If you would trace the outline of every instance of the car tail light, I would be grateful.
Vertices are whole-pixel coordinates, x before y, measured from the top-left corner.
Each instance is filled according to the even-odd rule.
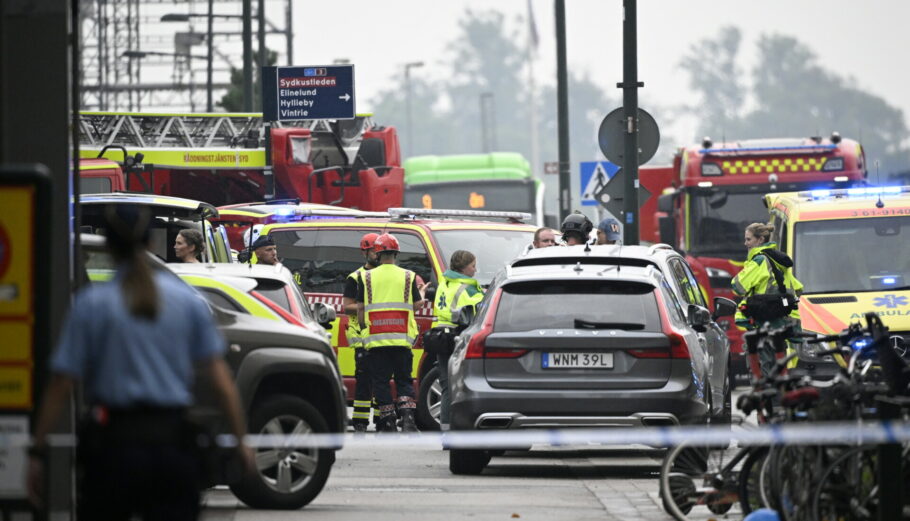
[[[654,290],[658,303],[662,327],[662,332],[667,335],[670,345],[669,351],[663,349],[657,350],[644,350],[638,349],[627,351],[633,356],[640,358],[662,358],[685,359],[691,358],[690,352],[684,336],[674,329],[671,324],[668,315],[667,303],[659,290]]]
[[[469,340],[465,355],[465,359],[500,358],[514,358],[520,356],[526,352],[526,350],[503,349],[495,349],[487,350],[485,346],[486,339],[492,332],[496,313],[501,296],[502,291],[500,287],[496,292],[491,299],[485,314],[481,328]]]

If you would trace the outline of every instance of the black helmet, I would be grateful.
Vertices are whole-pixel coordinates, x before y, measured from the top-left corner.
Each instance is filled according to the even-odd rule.
[[[577,233],[581,235],[586,240],[593,228],[592,222],[583,214],[577,211],[576,212],[568,215],[563,221],[560,229],[562,234]]]

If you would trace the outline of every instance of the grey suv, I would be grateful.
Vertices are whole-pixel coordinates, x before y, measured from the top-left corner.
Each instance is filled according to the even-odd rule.
[[[702,338],[713,319],[705,308],[685,310],[669,281],[654,262],[603,263],[578,248],[579,259],[573,248],[548,248],[564,255],[567,262],[515,263],[492,283],[475,319],[458,338],[451,362],[452,430],[632,426],[729,421],[729,408],[722,389],[728,380],[726,372],[727,344],[708,345]],[[453,448],[450,452],[450,471],[459,474],[479,473],[490,460],[491,451]]]

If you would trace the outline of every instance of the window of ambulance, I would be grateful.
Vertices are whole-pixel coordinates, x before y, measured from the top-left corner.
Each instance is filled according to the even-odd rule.
[[[805,293],[851,292],[902,289],[910,285],[910,216],[885,217],[796,222],[794,230],[794,276],[803,283]]]
[[[481,285],[488,286],[499,271],[511,261],[521,254],[526,247],[533,242],[533,232],[524,230],[465,229],[463,230],[440,230],[434,232],[434,236],[440,248],[442,257],[441,261],[447,265],[453,253],[458,250],[468,250],[477,257],[477,272],[475,277]]]
[[[597,324],[624,324],[622,328],[632,331],[661,332],[661,323],[653,286],[637,282],[621,281],[606,281],[599,283],[588,280],[568,281],[559,280],[515,283],[504,286],[494,325],[494,332],[520,332],[541,329],[568,329],[597,327]]]
[[[346,277],[364,264],[364,257],[360,250],[359,245],[362,236],[373,231],[369,229],[329,229],[274,230],[269,234],[277,246],[279,257],[284,265],[293,272],[301,275],[301,289],[306,292],[343,294]],[[432,280],[432,267],[423,242],[419,237],[411,233],[396,231],[393,235],[398,239],[401,249],[397,265],[415,272],[426,281]]]

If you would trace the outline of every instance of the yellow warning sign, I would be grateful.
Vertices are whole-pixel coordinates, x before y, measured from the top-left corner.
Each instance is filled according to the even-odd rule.
[[[0,409],[9,408],[27,409],[31,407],[32,388],[31,387],[32,380],[31,367],[6,367],[0,366]]]
[[[0,339],[3,339],[4,346],[0,351],[0,363],[31,362],[33,325],[31,320],[22,319],[20,320],[6,320],[0,319]]]
[[[32,244],[34,216],[34,187],[0,187],[0,317],[15,317],[24,318],[32,314],[32,288],[34,257]]]

